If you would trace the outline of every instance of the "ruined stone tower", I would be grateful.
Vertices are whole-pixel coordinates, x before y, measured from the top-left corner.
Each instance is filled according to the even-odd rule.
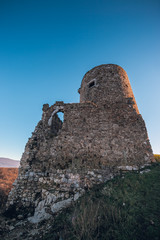
[[[153,159],[153,155],[144,121],[139,113],[138,109],[130,84],[127,74],[121,67],[111,64],[96,67],[85,74],[79,90],[80,96],[80,103],[66,104],[62,102],[57,102],[51,106],[46,103],[43,107],[43,112],[42,119],[36,127],[31,137],[26,145],[19,170],[19,175],[10,194],[8,199],[7,208],[16,214],[16,212],[21,212],[26,214],[32,210],[34,216],[30,218],[30,221],[35,222],[48,218],[53,214],[77,199],[88,188],[108,180],[121,169],[135,170],[150,163]],[[64,123],[59,119],[57,115],[58,112],[64,112]]]

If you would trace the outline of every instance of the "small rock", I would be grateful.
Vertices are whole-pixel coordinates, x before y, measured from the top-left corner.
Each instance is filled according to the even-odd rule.
[[[9,226],[9,230],[11,231],[16,227],[13,226]]]
[[[15,222],[16,220],[16,218],[14,218],[10,221]]]
[[[146,173],[150,172],[150,169],[148,169],[141,171],[140,174]]]
[[[138,167],[137,166],[133,166],[133,170],[136,171],[138,171]]]
[[[126,166],[126,170],[131,171],[132,171],[133,167],[132,169],[132,166]]]
[[[23,219],[23,215],[18,215],[17,218],[18,220],[22,220]]]
[[[81,195],[78,191],[74,196],[74,201],[76,201]]]

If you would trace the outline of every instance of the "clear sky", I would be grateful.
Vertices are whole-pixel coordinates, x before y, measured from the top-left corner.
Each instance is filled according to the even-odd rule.
[[[0,0],[0,157],[7,157],[19,160],[24,150],[25,144],[33,131],[37,123],[41,119],[42,109],[44,103],[54,104],[55,101],[74,102],[79,102],[79,95],[77,90],[85,73],[96,65],[112,63],[117,64],[124,68],[128,74],[135,97],[140,111],[146,123],[149,136],[154,153],[160,153],[160,36],[160,0],[154,0],[55,0]]]

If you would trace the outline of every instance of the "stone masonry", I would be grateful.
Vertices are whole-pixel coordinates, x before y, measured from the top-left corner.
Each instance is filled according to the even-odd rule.
[[[86,73],[83,79],[79,90],[80,96],[80,103],[66,104],[62,102],[57,102],[50,107],[47,103],[43,107],[43,113],[42,118],[25,147],[25,151],[22,156],[18,177],[14,184],[13,188],[9,195],[7,205],[7,211],[11,214],[16,215],[21,214],[33,223],[49,218],[53,215],[79,198],[86,190],[96,184],[103,183],[111,178],[121,170],[137,170],[142,167],[148,165],[153,159],[153,155],[144,121],[139,112],[130,84],[127,74],[121,67],[111,64],[107,64],[98,66]],[[62,122],[58,117],[57,112],[64,112],[64,121]]]

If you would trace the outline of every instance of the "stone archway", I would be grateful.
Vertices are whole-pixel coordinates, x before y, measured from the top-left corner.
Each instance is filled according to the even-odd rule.
[[[53,117],[55,114],[60,112],[64,114],[64,107],[62,106],[56,106],[56,107],[52,113],[51,116],[48,121],[48,125],[51,126]],[[60,120],[63,122],[61,119]]]

